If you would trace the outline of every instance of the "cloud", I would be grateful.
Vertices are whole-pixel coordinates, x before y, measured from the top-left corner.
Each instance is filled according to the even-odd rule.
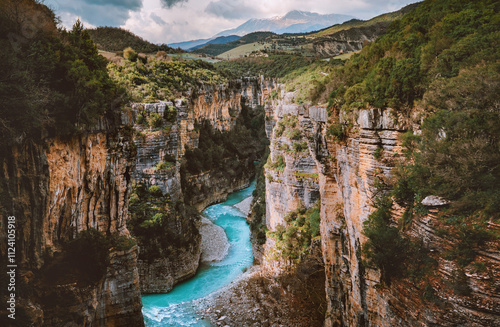
[[[249,18],[258,13],[259,12],[255,9],[246,5],[244,0],[220,0],[210,2],[205,9],[205,12],[216,16],[221,17],[228,19],[234,19]]]
[[[186,2],[189,0],[160,0],[162,5],[162,7],[167,8],[171,8],[176,5],[179,4],[184,3],[182,2]]]
[[[56,14],[61,17],[63,25],[70,28],[79,16],[86,27],[99,26],[120,26],[140,36],[149,41],[157,43],[170,43],[211,37],[224,30],[232,29],[243,23],[250,18],[270,18],[277,15],[281,16],[294,9],[315,12],[322,14],[334,13],[351,15],[361,19],[368,19],[380,14],[395,10],[418,0],[356,0],[342,1],[320,0],[180,0],[46,0],[56,10]]]
[[[167,23],[160,17],[154,13],[151,13],[150,15],[151,19],[159,25],[166,25]]]
[[[66,16],[70,15],[80,17],[85,21],[93,25],[100,26],[118,26],[123,24],[130,18],[130,12],[140,11],[142,4],[142,0],[111,0],[107,1],[101,0],[73,0],[71,1],[58,1],[58,12]]]

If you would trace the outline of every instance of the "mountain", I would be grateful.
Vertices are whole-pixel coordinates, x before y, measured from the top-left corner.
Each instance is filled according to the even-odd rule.
[[[339,24],[354,18],[354,17],[346,15],[332,14],[323,15],[321,14],[303,11],[294,10],[289,12],[283,16],[279,16],[267,19],[251,19],[236,28],[220,32],[216,36],[238,35],[242,36],[257,31],[269,31],[280,34],[287,33],[304,33],[325,28],[335,24]]]
[[[189,48],[190,51],[195,50],[210,44],[216,45],[220,45],[239,40],[241,37],[237,35],[231,35],[227,36],[221,36],[214,39],[212,39],[205,43]]]
[[[114,27],[99,27],[87,30],[98,49],[108,51],[121,51],[128,47],[132,48],[138,52],[150,53],[159,51],[174,52],[174,50],[165,44],[159,45],[154,44],[147,41],[125,29]]]
[[[193,40],[189,41],[174,43],[169,44],[170,47],[175,48],[180,48],[184,50],[187,50],[197,46],[201,46],[214,39],[216,37],[211,37],[213,38],[201,39]]]

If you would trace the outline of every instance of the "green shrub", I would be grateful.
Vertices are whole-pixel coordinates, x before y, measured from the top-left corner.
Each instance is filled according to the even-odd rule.
[[[287,133],[287,137],[291,139],[292,140],[300,140],[302,138],[302,134],[300,130],[298,129],[292,129]]]
[[[146,123],[146,119],[143,114],[144,113],[139,113],[136,119],[135,123],[141,125],[147,124]]]
[[[299,153],[308,149],[307,144],[306,142],[294,142],[293,144],[293,148],[294,152]]]
[[[287,223],[286,227],[281,225],[277,226],[276,231],[272,232],[268,232],[268,236],[274,239],[276,243],[276,248],[280,254],[281,257],[288,260],[299,262],[302,256],[309,250],[312,240],[320,236],[320,215],[319,204],[309,209],[300,208],[295,211],[289,212],[285,218]]]
[[[117,236],[119,235],[113,235],[111,239],[111,245],[115,250],[120,251],[126,251],[130,249],[137,244],[136,240],[132,237],[127,236],[123,235]]]
[[[136,52],[130,47],[128,47],[124,49],[123,53],[123,57],[128,60],[134,62],[136,62],[138,58],[138,56],[137,52]]]
[[[171,162],[167,162],[161,161],[156,164],[154,169],[156,170],[160,170],[169,169],[170,167],[175,166],[175,163]]]
[[[269,156],[266,164],[265,167],[271,169],[281,171],[283,171],[286,166],[286,162],[284,156],[280,154],[277,156],[276,157],[276,161],[273,162],[271,158],[271,156]]]
[[[170,122],[175,122],[177,119],[177,108],[174,106],[168,106],[166,111],[165,112],[165,119]]]
[[[162,117],[157,113],[150,113],[150,114],[147,119],[149,126],[153,128],[158,128],[162,126],[163,122]]]
[[[327,133],[332,136],[333,136],[335,140],[339,141],[343,141],[346,139],[347,135],[347,127],[345,124],[339,123],[332,123],[328,128]]]
[[[382,157],[383,153],[383,149],[381,145],[377,145],[377,147],[374,153],[374,157],[377,161],[378,160]]]
[[[126,225],[137,240],[140,247],[139,258],[148,262],[152,262],[156,259],[161,259],[167,257],[173,251],[177,251],[182,248],[187,250],[191,248],[194,240],[199,239],[200,235],[196,225],[199,219],[198,212],[194,209],[186,206],[180,201],[173,203],[168,194],[161,196],[161,191],[157,188],[150,187],[149,190],[142,184],[135,184],[131,196],[137,197],[137,201],[131,202],[129,208],[130,219]]]
[[[151,195],[157,197],[159,197],[163,195],[163,194],[160,187],[157,185],[151,185],[148,190]]]
[[[392,202],[388,197],[379,199],[375,204],[376,209],[364,223],[364,233],[368,238],[367,242],[363,245],[363,251],[369,263],[374,265],[381,270],[382,278],[385,283],[390,284],[391,279],[403,276],[406,272],[405,263],[409,255],[409,244],[407,240],[402,237],[396,227],[391,226]]]

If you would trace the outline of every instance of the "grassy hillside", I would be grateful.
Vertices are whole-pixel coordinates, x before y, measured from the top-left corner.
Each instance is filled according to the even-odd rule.
[[[213,56],[217,56],[223,53],[231,50],[240,46],[262,41],[276,34],[271,32],[255,32],[246,35],[235,41],[223,44],[209,44],[191,52],[198,53],[202,53],[207,54]]]
[[[372,26],[378,23],[390,23],[396,20],[400,19],[407,13],[414,9],[418,4],[411,4],[397,11],[390,13],[383,14],[366,21],[360,20],[353,20],[340,24],[332,26],[314,33],[309,33],[307,36],[312,38],[321,37],[329,35],[353,28],[366,27]]]
[[[113,27],[98,27],[95,29],[88,29],[87,31],[92,39],[96,44],[98,49],[106,51],[122,51],[126,48],[131,46],[135,51],[145,53],[151,53],[159,51],[164,51],[168,53],[173,53],[175,49],[169,48],[166,44],[158,45],[151,43],[128,31],[121,28]]]

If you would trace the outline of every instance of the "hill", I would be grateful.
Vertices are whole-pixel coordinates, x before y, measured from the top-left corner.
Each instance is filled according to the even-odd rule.
[[[339,32],[343,30],[347,30],[352,28],[369,27],[375,25],[379,23],[386,23],[387,25],[392,22],[403,17],[407,13],[413,10],[419,3],[415,3],[406,6],[399,10],[390,13],[386,13],[375,17],[367,21],[355,19],[345,22],[341,24],[334,25],[324,29],[309,34],[310,37],[320,37],[334,34]]]
[[[121,28],[113,27],[98,27],[95,29],[86,29],[92,39],[96,44],[98,49],[106,51],[121,51],[128,47],[133,48],[136,52],[150,53],[160,51],[171,53],[175,52],[175,50],[165,44],[159,45],[153,44],[130,32]]]
[[[246,35],[242,37],[235,41],[222,44],[209,44],[202,47],[191,52],[198,53],[202,53],[213,56],[217,56],[223,53],[244,45],[246,45],[257,42],[260,42],[270,37],[276,35],[271,32],[255,32]]]

